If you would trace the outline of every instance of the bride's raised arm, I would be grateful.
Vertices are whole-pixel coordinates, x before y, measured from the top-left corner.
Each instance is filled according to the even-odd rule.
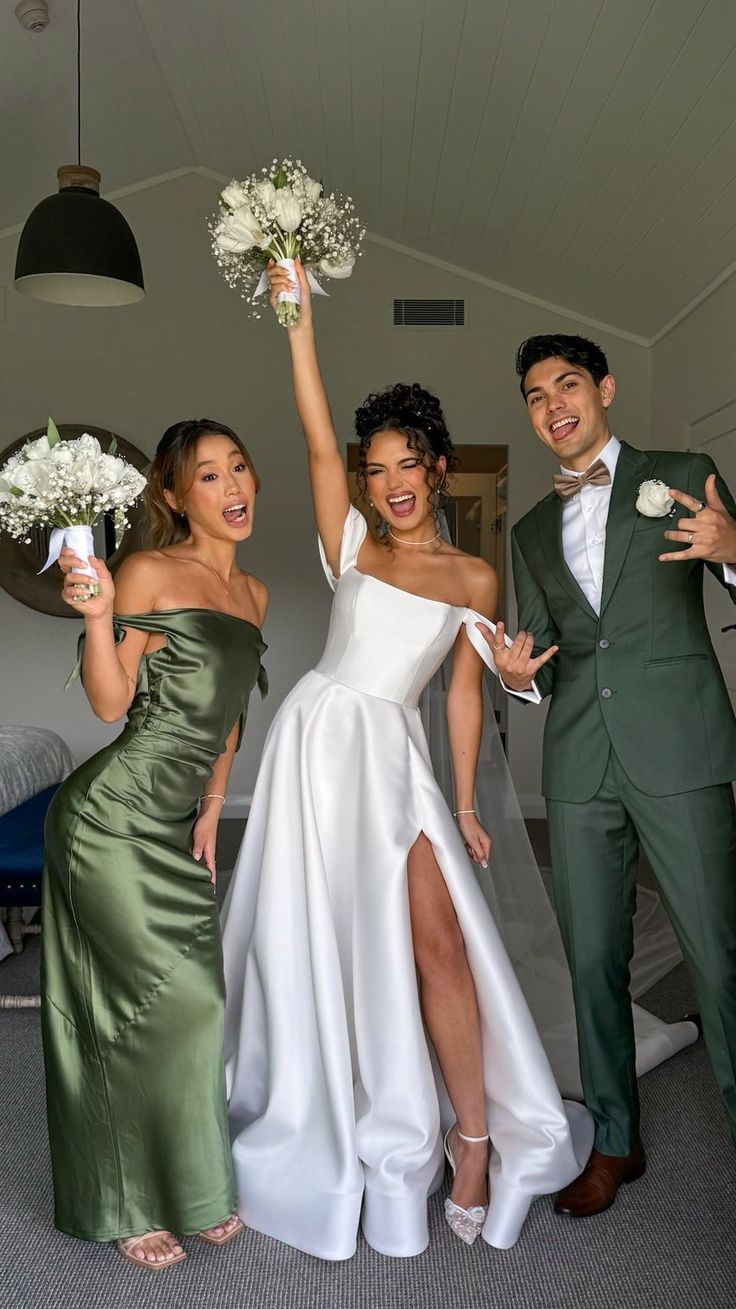
[[[346,470],[337,442],[328,400],[319,368],[312,319],[311,293],[301,262],[296,260],[296,272],[299,279],[301,299],[301,314],[299,322],[286,329],[291,352],[293,381],[297,411],[306,437],[309,470],[317,527],[329,565],[335,576],[339,575],[340,544],[350,503]],[[272,306],[276,306],[279,292],[291,288],[289,269],[273,264],[268,269]]]

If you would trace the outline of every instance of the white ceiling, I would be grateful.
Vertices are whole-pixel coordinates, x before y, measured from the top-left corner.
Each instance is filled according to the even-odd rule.
[[[100,168],[107,192],[186,165],[241,175],[283,153],[298,156],[333,188],[351,193],[372,233],[649,340],[736,263],[736,3],[732,0],[83,0],[83,161]],[[0,0],[0,227],[19,223],[40,198],[54,189],[56,166],[75,159],[75,0],[50,0],[51,26],[38,37],[25,33],[14,16],[15,0]]]

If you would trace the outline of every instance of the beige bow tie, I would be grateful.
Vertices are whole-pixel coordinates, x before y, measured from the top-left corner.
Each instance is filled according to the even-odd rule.
[[[579,475],[564,473],[553,475],[553,484],[555,492],[563,501],[575,494],[585,485],[596,486],[611,485],[611,476],[607,466],[602,459],[598,459],[586,471]]]

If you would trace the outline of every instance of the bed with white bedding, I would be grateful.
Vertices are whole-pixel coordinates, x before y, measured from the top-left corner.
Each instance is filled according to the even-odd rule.
[[[43,728],[4,724],[0,729],[0,917],[8,917],[9,932],[0,920],[0,959],[22,947],[23,911],[40,903],[40,875],[43,856],[43,822],[48,804],[56,788],[73,769],[74,762],[68,747],[58,734]]]

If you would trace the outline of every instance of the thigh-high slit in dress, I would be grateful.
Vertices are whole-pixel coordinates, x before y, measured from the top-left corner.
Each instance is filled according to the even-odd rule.
[[[317,1256],[339,1260],[353,1254],[359,1224],[369,1244],[386,1255],[414,1256],[427,1246],[427,1198],[443,1177],[441,1124],[447,1117],[446,1094],[428,1043],[419,1002],[408,902],[407,856],[420,832],[430,841],[458,917],[478,999],[491,1152],[490,1205],[482,1236],[501,1249],[516,1242],[533,1197],[562,1188],[580,1172],[592,1146],[593,1126],[585,1107],[562,1100],[535,1026],[487,903],[431,767],[418,707],[419,695],[448,653],[462,626],[487,663],[490,655],[470,610],[412,595],[358,571],[355,563],[367,528],[362,516],[352,508],[343,534],[339,581],[329,576],[336,591],[328,638],[321,662],[287,695],[270,728],[242,846],[224,910],[224,949],[227,998],[225,1047],[234,1160],[241,1214],[248,1225]]]

